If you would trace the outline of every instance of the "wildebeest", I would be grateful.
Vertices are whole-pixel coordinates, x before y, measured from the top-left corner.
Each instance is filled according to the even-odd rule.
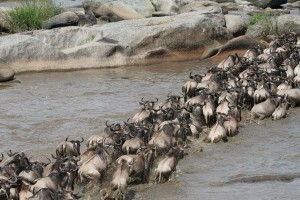
[[[211,129],[209,133],[204,140],[204,142],[213,143],[217,143],[221,141],[222,139],[225,142],[227,142],[227,132],[224,126],[224,117],[221,115],[219,115],[216,123]]]
[[[183,151],[182,147],[178,146],[176,147],[172,147],[165,156],[164,159],[159,162],[157,167],[155,170],[155,182],[157,183],[161,183],[164,181],[168,181],[171,175],[176,169],[177,164],[179,160],[183,155]]]
[[[255,104],[251,110],[251,115],[253,119],[258,118],[261,120],[266,119],[264,118],[270,117],[275,110],[277,105],[277,103],[275,99],[273,98],[268,98],[268,99],[258,104]]]
[[[113,198],[114,199],[121,199],[125,200],[126,198],[127,190],[127,186],[129,179],[129,175],[131,172],[133,165],[133,163],[129,163],[125,160],[121,159],[115,172],[113,175],[111,183],[111,190]]]
[[[79,156],[80,154],[80,142],[81,144],[84,140],[83,137],[81,141],[77,140],[72,140],[68,141],[68,136],[64,141],[59,144],[58,145],[56,149],[56,155],[60,157],[73,156]]]

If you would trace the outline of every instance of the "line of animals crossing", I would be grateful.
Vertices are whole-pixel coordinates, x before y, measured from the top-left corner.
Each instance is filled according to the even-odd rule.
[[[166,99],[162,101],[141,99],[139,103],[141,108],[131,119],[125,120],[121,123],[110,123],[106,120],[106,127],[102,132],[91,136],[87,139],[72,140],[68,137],[59,143],[51,159],[45,157],[46,162],[34,161],[23,152],[13,152],[9,150],[6,157],[1,153],[0,166],[0,199],[7,200],[31,200],[35,199],[52,200],[64,200],[79,199],[88,193],[90,188],[99,188],[101,199],[126,199],[128,185],[132,183],[147,183],[152,182],[159,184],[169,180],[179,161],[185,155],[184,149],[190,136],[198,140],[200,135],[205,135],[203,142],[214,143],[225,141],[238,134],[239,123],[242,119],[242,110],[250,111],[252,120],[257,118],[261,120],[271,117],[274,121],[286,117],[288,109],[300,105],[300,49],[297,45],[297,38],[295,33],[286,33],[271,41],[267,47],[255,46],[247,51],[243,56],[236,54],[228,56],[216,66],[208,69],[206,73],[198,74],[190,72],[188,81],[182,85],[182,95],[174,95],[168,94]],[[81,152],[82,142],[86,144],[85,150]],[[209,128],[207,134],[203,131],[205,127]],[[80,194],[74,191],[80,189]],[[104,181],[110,184],[104,185]]]

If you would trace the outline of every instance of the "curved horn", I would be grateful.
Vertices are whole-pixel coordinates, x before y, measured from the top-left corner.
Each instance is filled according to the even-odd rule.
[[[154,100],[153,103],[154,103],[158,102],[158,98],[157,97],[155,102]]]
[[[134,135],[130,132],[129,131],[129,136],[132,138],[136,137],[136,135]]]
[[[192,72],[190,72],[189,77],[191,79],[195,78],[194,77],[193,75],[192,77]]]
[[[81,136],[82,141],[81,139],[80,143],[84,142],[84,138],[82,137]]]
[[[12,153],[12,151],[10,149],[8,153],[7,151],[7,155],[10,157],[11,157],[17,154],[19,152]]]
[[[51,156],[53,159],[59,159],[61,158],[54,156],[52,153]]]
[[[114,141],[115,145],[119,146],[120,145],[122,144],[122,140],[120,139],[118,140],[121,142],[117,143],[115,142],[117,141]]]
[[[68,137],[64,140],[67,141],[68,141],[69,136],[66,136]]]
[[[49,165],[51,162],[51,161],[47,156],[46,158],[49,162],[50,163],[45,163],[45,166]]]

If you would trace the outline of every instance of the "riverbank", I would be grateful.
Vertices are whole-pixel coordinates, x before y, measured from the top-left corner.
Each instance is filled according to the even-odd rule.
[[[135,8],[137,12],[143,8],[148,14],[142,19],[127,19],[109,23],[101,17],[97,18],[98,24],[91,26],[71,26],[46,30],[39,30],[21,33],[11,34],[0,37],[0,67],[9,67],[17,73],[48,71],[64,71],[95,68],[101,68],[136,65],[146,65],[168,61],[181,61],[206,58],[213,56],[221,49],[223,44],[232,39],[244,34],[261,44],[261,38],[256,37],[263,35],[264,29],[257,25],[248,32],[249,22],[253,11],[279,13],[280,21],[278,30],[290,23],[299,23],[299,15],[294,12],[290,15],[280,10],[264,9],[255,6],[246,1],[227,1],[220,3],[209,1],[198,2],[194,1],[189,2],[181,1],[175,5],[173,1],[167,1],[178,9],[175,13],[166,12],[172,7],[163,6],[163,1],[159,1],[154,10],[147,5],[125,4],[129,6],[141,6]],[[66,10],[82,17],[85,12],[82,6],[82,1],[56,1],[56,3],[66,2],[63,6]],[[253,46],[253,42],[247,46],[242,47],[237,44],[231,46],[227,55]],[[90,11],[97,16],[99,11],[93,6]],[[127,14],[132,11],[125,6]],[[77,11],[69,7],[78,7]],[[285,7],[285,11],[289,11],[290,7]],[[120,14],[118,9],[114,14]],[[157,17],[149,17],[150,14]],[[262,43],[267,45],[267,41]]]

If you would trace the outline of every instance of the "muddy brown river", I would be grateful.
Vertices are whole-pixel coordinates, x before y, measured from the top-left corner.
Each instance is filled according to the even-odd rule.
[[[167,63],[148,66],[139,66],[69,72],[55,72],[22,74],[17,76],[18,82],[0,84],[0,119],[0,153],[6,153],[10,149],[14,151],[24,151],[38,159],[55,152],[56,145],[67,137],[78,139],[82,136],[86,139],[91,135],[103,130],[107,119],[110,123],[119,122],[133,116],[139,109],[138,101],[142,98],[163,100],[169,92],[180,95],[182,84],[187,80],[190,71],[197,72],[206,71],[206,68],[217,64],[210,62],[190,61],[192,62]],[[292,109],[288,118],[278,121],[267,120],[249,124],[241,124],[240,132],[237,136],[230,138],[228,143],[212,144],[200,144],[204,152],[194,153],[189,155],[179,162],[176,175],[170,182],[159,185],[148,185],[130,186],[129,191],[131,199],[149,199],[153,200],[162,199],[226,199],[230,200],[263,199],[299,199],[300,195],[300,113],[300,109]]]

